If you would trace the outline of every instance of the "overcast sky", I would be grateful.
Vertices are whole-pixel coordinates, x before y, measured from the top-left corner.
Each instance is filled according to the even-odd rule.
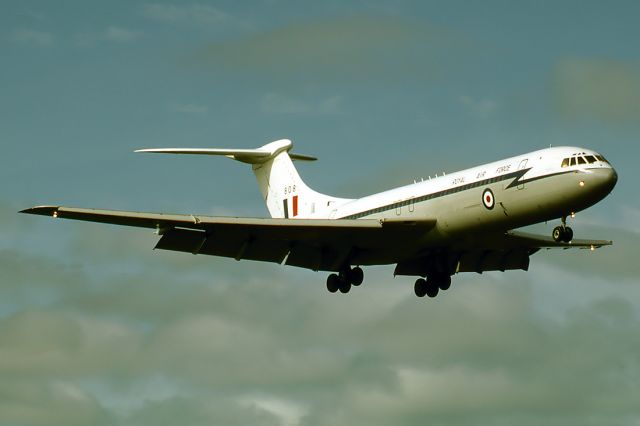
[[[0,425],[153,425],[266,424],[281,425],[466,424],[640,425],[640,199],[638,195],[640,144],[640,5],[634,1],[480,1],[257,1],[237,2],[33,1],[3,1],[0,22]],[[309,186],[338,196],[356,197],[434,175],[554,145],[582,146],[597,150],[610,160],[621,177],[612,195],[570,221],[577,237],[614,239],[614,246],[593,252],[544,251],[533,256],[530,271],[455,275],[451,289],[433,300],[414,297],[412,277],[393,278],[393,267],[366,268],[365,284],[347,295],[327,293],[324,274],[275,265],[151,250],[158,238],[149,231],[20,215],[16,211],[38,204],[223,215],[267,216],[253,176],[247,166],[218,158],[137,155],[133,149],[159,147],[255,147],[286,136],[294,141],[296,152],[318,156],[321,161],[298,165]],[[557,223],[535,227],[546,234]]]

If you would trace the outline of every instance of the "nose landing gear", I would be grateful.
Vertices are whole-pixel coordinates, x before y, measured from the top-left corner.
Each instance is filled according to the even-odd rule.
[[[572,241],[573,237],[573,231],[571,227],[566,226],[566,216],[563,216],[561,220],[563,224],[554,228],[552,232],[552,238],[557,242],[564,242],[568,243]]]

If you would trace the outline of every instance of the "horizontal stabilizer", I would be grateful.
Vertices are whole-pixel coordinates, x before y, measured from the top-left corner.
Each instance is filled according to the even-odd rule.
[[[282,139],[271,143],[256,149],[231,149],[209,148],[157,148],[136,150],[137,153],[156,153],[179,154],[206,155],[211,155],[224,156],[242,162],[250,164],[259,164],[264,163],[273,158],[281,152],[292,148],[292,142],[287,139]],[[289,153],[289,157],[293,160],[308,161],[314,161],[318,159],[311,156],[299,154]]]

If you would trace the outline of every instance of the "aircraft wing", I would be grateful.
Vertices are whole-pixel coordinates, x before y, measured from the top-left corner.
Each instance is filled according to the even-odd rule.
[[[516,231],[508,231],[505,235],[505,248],[530,248],[528,249],[557,248],[567,249],[572,248],[593,249],[612,244],[612,240],[603,240],[573,239],[570,243],[562,242],[557,242],[549,236],[539,235]]]
[[[352,220],[247,218],[173,214],[165,214],[91,209],[57,206],[39,206],[21,211],[29,214],[154,229],[161,237],[155,248],[160,249],[228,257],[238,260],[244,259],[280,263],[315,270],[338,271],[340,267],[365,253],[400,245],[409,238],[415,238],[430,231],[437,224],[435,219],[417,221],[364,219]]]
[[[505,233],[477,235],[471,240],[466,240],[450,247],[440,248],[427,248],[425,252],[419,256],[398,262],[395,271],[395,275],[425,276],[433,269],[435,264],[440,264],[444,263],[451,272],[475,272],[515,270],[528,270],[530,256],[542,249],[548,249],[559,248],[563,249],[576,248],[593,250],[600,247],[613,244],[610,240],[573,239],[570,243],[554,241],[550,236],[538,235],[512,230]]]

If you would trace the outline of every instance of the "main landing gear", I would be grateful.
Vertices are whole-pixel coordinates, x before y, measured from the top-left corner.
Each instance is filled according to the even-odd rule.
[[[414,285],[414,291],[417,297],[423,297],[426,295],[433,299],[438,293],[440,289],[444,291],[450,288],[451,282],[451,276],[447,274],[434,274],[429,276],[425,279],[421,278],[417,279]]]
[[[563,216],[561,220],[563,224],[554,228],[552,232],[552,237],[554,241],[559,242],[564,242],[569,243],[573,238],[573,231],[571,227],[566,226],[566,216]]]
[[[333,273],[328,276],[326,284],[328,292],[334,293],[339,290],[342,293],[348,293],[352,286],[359,286],[363,281],[364,275],[363,271],[359,266],[354,268],[349,268],[341,270],[338,274]]]

